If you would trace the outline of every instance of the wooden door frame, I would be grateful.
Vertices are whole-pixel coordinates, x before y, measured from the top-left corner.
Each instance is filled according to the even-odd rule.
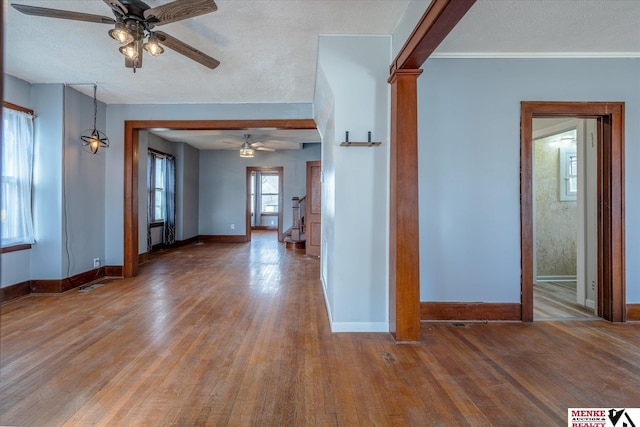
[[[597,223],[598,245],[598,291],[597,314],[604,319],[614,322],[626,322],[625,272],[624,173],[624,102],[552,102],[526,101],[521,103],[520,163],[521,221],[521,261],[522,265],[521,290],[522,321],[529,322],[533,321],[533,235],[532,146],[533,142],[532,123],[534,118],[553,118],[562,117],[595,118],[598,124],[599,141],[597,153],[598,173],[597,193],[598,207]]]
[[[246,241],[251,241],[251,176],[252,172],[277,172],[279,178],[278,187],[278,241],[283,242],[283,230],[282,226],[283,216],[283,167],[281,166],[246,166],[246,231],[245,235]]]
[[[305,224],[306,246],[305,251],[307,255],[320,257],[322,250],[322,213],[321,209],[322,203],[322,181],[321,177],[318,183],[320,191],[319,199],[320,203],[320,214],[319,212],[320,219],[319,224],[320,224],[318,252],[317,254],[313,253],[309,254],[309,250],[313,236],[315,236],[312,229],[312,221],[308,218],[316,214],[311,214],[313,205],[312,202],[314,200],[312,193],[313,181],[311,177],[311,170],[314,166],[320,168],[320,174],[322,174],[322,160],[311,160],[306,162],[306,181],[305,186],[306,190],[305,201],[306,205],[305,218]]]
[[[256,128],[294,129],[318,129],[313,119],[258,119],[254,120],[133,120],[124,122],[124,209],[123,277],[137,276],[138,270],[138,196],[139,132],[156,128],[176,130],[250,130]]]

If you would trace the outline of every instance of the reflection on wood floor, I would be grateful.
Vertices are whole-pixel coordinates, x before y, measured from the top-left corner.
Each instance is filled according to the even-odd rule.
[[[111,281],[85,294],[74,290],[61,295],[34,295],[2,304],[0,316],[0,425],[27,426],[514,426],[566,426],[568,407],[636,407],[640,401],[640,323],[614,324],[600,320],[520,323],[422,323],[422,342],[398,346],[389,333],[331,333],[319,275],[320,259],[305,256],[303,251],[287,250],[270,234],[253,233],[251,243],[202,243],[162,252],[141,267],[138,277]]]
[[[534,320],[564,319],[571,318],[596,318],[594,310],[580,305],[576,303],[576,281],[538,281],[534,286]]]

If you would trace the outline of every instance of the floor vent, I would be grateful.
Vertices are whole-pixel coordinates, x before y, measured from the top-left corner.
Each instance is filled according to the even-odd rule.
[[[79,289],[79,292],[88,292],[100,287],[104,285],[101,283],[96,283]]]

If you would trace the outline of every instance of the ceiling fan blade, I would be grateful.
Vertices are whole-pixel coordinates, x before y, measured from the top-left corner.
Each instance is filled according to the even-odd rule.
[[[213,12],[217,10],[217,6],[214,0],[177,0],[172,2],[145,10],[144,13],[144,18],[153,22],[157,25],[162,25]]]
[[[275,152],[276,150],[272,148],[260,146],[258,147],[251,147],[256,149],[254,150],[264,151]]]
[[[251,143],[251,148],[255,148],[264,146],[265,145],[261,142],[253,142],[255,143]]]
[[[90,22],[94,23],[113,24],[117,21],[109,17],[70,11],[46,8],[34,6],[15,4],[10,5],[23,14],[37,16],[56,18]]]
[[[103,0],[109,7],[119,13],[119,14],[126,15],[128,14],[128,8],[118,0]]]
[[[219,61],[207,55],[195,48],[161,31],[154,32],[160,43],[165,46],[195,61],[211,69],[216,68],[220,63]]]

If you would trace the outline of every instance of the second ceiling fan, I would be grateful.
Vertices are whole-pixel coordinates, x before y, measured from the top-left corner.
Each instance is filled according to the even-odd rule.
[[[217,7],[214,0],[178,0],[162,5],[151,7],[141,0],[102,0],[112,9],[115,19],[109,17],[78,12],[18,4],[12,4],[13,8],[24,14],[38,16],[115,25],[108,34],[121,45],[120,51],[125,57],[125,66],[135,70],[142,67],[143,49],[154,57],[164,52],[163,45],[211,69],[215,68],[221,63],[214,58],[162,31],[153,31],[154,27],[217,11]]]
[[[240,147],[240,157],[249,158],[254,157],[254,150],[273,152],[277,150],[266,146],[261,142],[250,142],[251,134],[244,134],[244,141]],[[237,141],[229,140],[224,140],[223,142],[234,145],[238,148]]]

